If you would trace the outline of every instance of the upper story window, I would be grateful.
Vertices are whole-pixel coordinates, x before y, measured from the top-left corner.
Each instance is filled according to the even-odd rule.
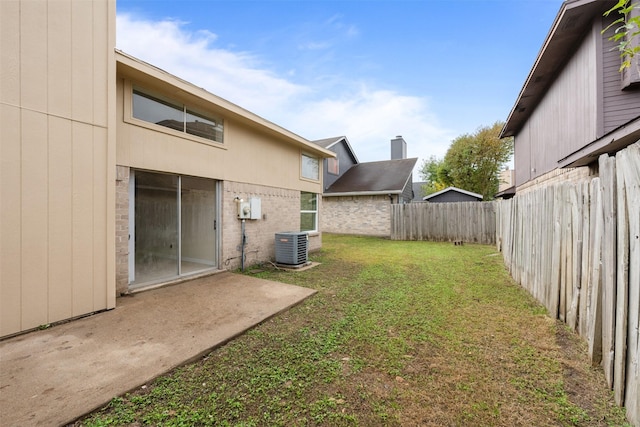
[[[138,87],[133,87],[132,117],[182,132],[221,143],[223,142],[223,123],[222,119],[212,114],[194,110],[185,105],[175,101],[150,95]]]
[[[318,158],[303,153],[301,156],[301,174],[303,178],[315,180],[319,180],[319,162]]]
[[[339,159],[337,158],[328,158],[328,173],[335,175],[339,175]]]

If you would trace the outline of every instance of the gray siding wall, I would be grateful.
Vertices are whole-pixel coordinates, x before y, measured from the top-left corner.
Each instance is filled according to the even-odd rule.
[[[343,140],[329,149],[336,153],[339,163],[339,175],[336,175],[328,173],[328,159],[324,159],[323,166],[324,188],[325,190],[330,186],[349,169],[355,164],[355,161],[351,155]]]
[[[403,200],[402,199],[401,203],[409,203],[412,201],[413,197],[413,185],[412,176],[411,176],[404,188],[401,196]]]
[[[622,91],[622,77],[619,71],[621,61],[618,50],[615,47],[615,42],[608,40],[611,34],[611,30],[601,36],[603,53],[602,68],[603,125],[599,137],[640,116],[640,87],[630,88],[626,90]],[[604,18],[602,24],[604,29],[612,20],[612,18]]]
[[[590,142],[596,139],[598,118],[597,97],[597,76],[596,43],[600,36],[599,25],[586,35],[581,44],[556,79],[521,130],[515,137],[515,154],[516,186],[521,185],[525,182],[552,170],[558,167],[558,161]]]
[[[530,127],[529,123],[527,122],[516,136],[514,140],[514,156],[515,178],[515,185],[519,186],[531,180],[532,178],[532,166],[531,141],[529,129]]]

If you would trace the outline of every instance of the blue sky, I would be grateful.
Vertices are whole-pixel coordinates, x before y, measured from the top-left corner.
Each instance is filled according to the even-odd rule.
[[[346,135],[361,162],[389,159],[389,141],[399,134],[406,138],[408,157],[418,157],[420,162],[432,155],[442,157],[455,137],[507,117],[561,5],[561,0],[385,0],[263,1],[117,0],[117,48],[161,68],[259,115],[310,140]]]

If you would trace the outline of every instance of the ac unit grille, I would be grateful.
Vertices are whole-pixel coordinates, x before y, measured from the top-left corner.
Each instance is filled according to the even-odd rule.
[[[283,232],[279,233],[276,233],[275,238],[276,264],[292,265],[297,265],[306,264],[308,261],[308,237],[306,232]]]

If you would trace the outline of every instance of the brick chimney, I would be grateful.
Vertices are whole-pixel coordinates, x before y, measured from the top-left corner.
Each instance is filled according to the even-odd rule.
[[[391,160],[402,159],[407,159],[407,153],[406,142],[400,134],[391,140]]]

